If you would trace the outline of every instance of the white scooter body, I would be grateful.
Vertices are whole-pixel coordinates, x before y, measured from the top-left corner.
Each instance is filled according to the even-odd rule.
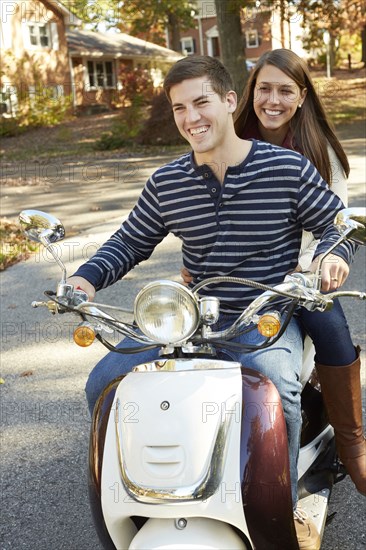
[[[263,502],[275,497],[277,489],[267,489],[273,481],[247,479],[248,473],[244,474],[245,460],[243,449],[251,440],[244,437],[243,432],[252,429],[258,419],[268,427],[275,428],[279,414],[283,416],[279,397],[273,385],[266,379],[272,393],[267,402],[256,399],[243,401],[241,364],[231,362],[197,358],[166,360],[165,370],[157,371],[155,362],[138,367],[139,371],[127,374],[117,386],[106,431],[102,461],[100,487],[102,513],[106,528],[113,544],[107,548],[130,549],[145,549],[194,550],[198,548],[216,550],[262,548],[247,521],[248,502],[258,499],[256,495],[243,503],[243,483],[261,486],[258,509],[263,509]],[[303,476],[314,463],[334,434],[329,424],[324,431],[300,451],[299,477]],[[301,503],[322,533],[326,519],[329,489],[324,489],[303,499]],[[279,507],[287,500],[287,516],[290,520],[287,548],[298,548],[294,537],[289,483],[283,490],[287,493]],[[309,339],[305,346],[302,379],[303,385],[313,369],[314,350]],[[131,518],[149,518],[139,530]],[[280,458],[282,468],[287,465],[288,455]],[[278,396],[277,402],[273,403],[273,394]]]
[[[229,368],[175,372],[135,372],[126,376],[117,389],[106,437],[102,474],[102,506],[107,528],[117,548],[155,548],[151,539],[157,539],[158,547],[181,548],[199,548],[224,548],[241,549],[246,548],[228,523],[241,528],[246,526],[240,494],[239,452],[242,405],[240,364],[227,363]],[[161,518],[159,522],[148,522],[134,539],[133,529],[120,529],[123,516],[142,516],[150,518]],[[173,523],[180,518],[188,518],[187,527],[178,530]],[[176,538],[177,546],[172,545],[172,528]],[[213,495],[205,499],[204,492],[209,493],[216,488]],[[212,534],[212,541],[208,547],[208,534]],[[201,518],[198,522],[191,522],[190,518]],[[198,492],[203,499],[196,500]]]

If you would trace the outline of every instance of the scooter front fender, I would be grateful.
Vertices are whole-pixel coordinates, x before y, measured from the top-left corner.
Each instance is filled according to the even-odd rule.
[[[251,369],[242,368],[242,379],[243,405],[241,433],[241,475],[242,497],[249,534],[257,550],[298,550],[298,544],[294,525],[289,464],[287,430],[280,396],[275,386],[270,379]]]
[[[199,518],[188,518],[184,520],[185,525],[183,528],[179,528],[173,519],[149,519],[133,539],[128,550],[158,550],[165,548],[172,550],[197,550],[198,547],[201,550],[247,550],[248,548],[230,525],[226,523],[207,518],[197,517]]]

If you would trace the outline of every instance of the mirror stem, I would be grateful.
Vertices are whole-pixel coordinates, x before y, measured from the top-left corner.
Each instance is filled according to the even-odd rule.
[[[67,274],[65,266],[59,257],[55,249],[52,244],[49,240],[47,234],[48,229],[41,234],[39,238],[40,242],[44,245],[46,249],[50,251],[51,254],[61,269],[62,271],[62,276],[61,283],[65,283],[66,281]]]

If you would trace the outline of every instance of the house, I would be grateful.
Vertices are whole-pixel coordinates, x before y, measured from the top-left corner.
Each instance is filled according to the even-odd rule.
[[[61,95],[69,95],[71,91],[71,71],[66,38],[66,29],[71,25],[78,25],[82,22],[58,1],[38,0],[13,1],[3,0],[1,4],[0,33],[0,42],[2,63],[1,88],[6,101],[2,103],[2,111],[7,110],[13,112],[17,107],[18,99],[28,96],[33,98],[36,94],[42,102],[42,97],[57,97]]]
[[[104,33],[75,29],[67,31],[67,39],[72,70],[73,86],[76,105],[85,108],[89,105],[100,104],[111,106],[118,103],[118,93],[121,87],[118,76],[121,70],[125,68],[134,68],[139,67],[148,69],[153,78],[154,86],[157,87],[161,85],[164,75],[172,64],[182,58],[181,54],[166,48],[123,33]]]
[[[242,13],[242,31],[245,37],[245,49],[246,59],[255,63],[264,52],[283,47],[291,49],[304,58],[306,52],[302,49],[300,20],[295,13],[287,17],[288,21],[281,21],[280,13],[277,2],[257,2],[257,7],[243,8]],[[197,0],[197,13],[195,17],[196,22],[195,26],[181,33],[181,42],[182,52],[189,55],[193,54],[208,55],[219,58],[221,53],[215,6],[215,0]]]
[[[45,98],[57,100],[60,96],[71,96],[75,110],[82,110],[94,105],[104,105],[109,107],[115,103],[121,86],[118,77],[121,66],[148,68],[156,85],[160,84],[162,76],[173,63],[183,56],[179,53],[122,33],[108,34],[79,30],[82,23],[66,6],[57,0],[2,0],[0,7],[1,11],[0,24],[0,44],[2,61],[1,80],[1,111],[10,115],[16,112],[19,99],[27,96],[41,101]]]

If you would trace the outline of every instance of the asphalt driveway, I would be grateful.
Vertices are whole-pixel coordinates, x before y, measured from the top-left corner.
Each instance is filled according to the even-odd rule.
[[[5,383],[0,386],[1,434],[1,549],[76,550],[96,550],[101,548],[94,531],[88,505],[86,473],[89,420],[83,390],[89,370],[106,351],[98,343],[84,350],[72,343],[72,319],[65,316],[54,318],[44,310],[30,308],[31,301],[42,299],[43,290],[54,288],[60,271],[45,251],[41,251],[25,262],[20,263],[1,273],[1,322],[2,332],[1,375]],[[34,208],[49,211],[63,220],[68,237],[59,247],[59,253],[68,265],[70,274],[83,261],[116,229],[135,201],[146,179],[155,168],[171,157],[166,155],[159,157],[95,159],[82,163],[55,162],[41,173],[41,168],[32,162],[22,167],[6,166],[2,175],[6,179],[8,171],[27,170],[33,184],[11,187],[4,184],[1,189],[1,215],[14,219],[21,209]],[[336,514],[327,530],[322,549],[327,550],[359,550],[366,545],[365,499],[356,493],[350,481],[346,480],[334,489],[331,512]],[[150,280],[158,278],[179,278],[180,256],[177,240],[169,237],[158,248],[150,260],[135,269],[120,283],[100,293],[99,300],[131,306],[135,292]],[[349,191],[351,205],[365,206],[365,180],[364,143],[360,138],[342,141],[348,151],[352,170]],[[366,350],[366,305],[347,300],[344,305],[355,341]],[[358,255],[347,284],[348,288],[365,290],[365,248]],[[361,356],[365,365],[365,351]]]

